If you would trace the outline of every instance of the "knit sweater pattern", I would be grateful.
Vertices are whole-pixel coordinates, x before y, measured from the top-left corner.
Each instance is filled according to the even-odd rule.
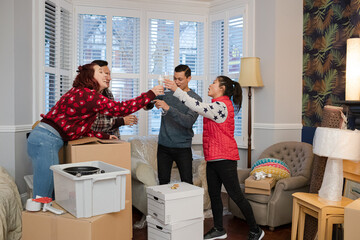
[[[44,118],[41,121],[46,123],[55,128],[59,133],[65,142],[66,141],[75,140],[83,136],[94,137],[102,139],[109,139],[110,135],[102,132],[97,132],[92,130],[91,127],[95,120],[97,113],[117,117],[126,116],[139,110],[155,98],[155,94],[150,90],[133,99],[120,102],[110,100],[94,90],[86,88],[75,88],[73,87],[61,97],[54,107],[45,115],[40,115]]]

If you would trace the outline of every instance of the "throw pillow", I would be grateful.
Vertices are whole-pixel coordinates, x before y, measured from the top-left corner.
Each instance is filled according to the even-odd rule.
[[[270,158],[266,158],[258,160],[253,166],[252,166],[250,174],[252,175],[257,172],[262,172],[270,174],[272,174],[272,177],[277,180],[284,178],[290,177],[290,171],[286,163],[278,159]]]

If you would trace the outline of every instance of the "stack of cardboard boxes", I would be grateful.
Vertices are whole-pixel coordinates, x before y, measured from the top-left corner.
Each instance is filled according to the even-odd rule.
[[[270,178],[266,177],[265,179],[257,180],[252,176],[249,176],[245,181],[245,193],[258,194],[269,195],[271,194],[271,190],[275,185],[276,182],[274,178]]]
[[[360,199],[356,199],[358,200],[355,200],[344,208],[344,240],[349,240],[358,239],[360,236],[359,220],[360,218]]]
[[[184,182],[179,183],[148,187],[147,189],[148,199],[148,214],[147,218],[148,226],[148,240],[157,240],[161,239],[166,240],[180,240],[187,239],[198,240],[203,239],[203,199],[204,189]]]
[[[81,240],[92,240],[115,239],[128,240],[132,239],[132,211],[131,174],[127,174],[126,179],[125,209],[118,212],[110,213],[87,218],[77,218],[68,213],[61,215],[56,215],[50,212],[30,212],[24,211],[22,215],[23,225],[23,240],[47,240],[51,239],[62,240],[74,239]],[[96,138],[85,138],[80,140],[71,141],[65,146],[60,153],[61,163],[70,163],[96,161],[100,161],[127,169],[131,169],[131,154],[130,143],[117,140],[100,140]],[[55,207],[62,208],[55,204]]]

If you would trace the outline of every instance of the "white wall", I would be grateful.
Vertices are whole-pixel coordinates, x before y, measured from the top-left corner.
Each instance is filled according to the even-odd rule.
[[[2,0],[0,4],[0,21],[1,39],[0,50],[1,54],[0,63],[0,70],[2,73],[2,94],[0,94],[0,106],[1,110],[0,119],[0,165],[6,168],[10,174],[14,177],[19,189],[20,193],[25,192],[25,185],[23,176],[32,172],[30,163],[26,153],[26,133],[31,125],[32,113],[32,50],[31,46],[32,26],[32,1],[24,0]]]
[[[282,141],[301,141],[302,87],[302,44],[303,0],[255,0],[255,56],[260,57],[261,61],[261,70],[264,86],[263,88],[255,89],[253,97],[254,97],[254,134],[253,138],[254,144],[254,149],[252,152],[252,162],[253,164],[264,149],[273,144]],[[245,163],[247,156],[242,150],[240,155],[245,161],[242,161],[240,166],[245,167]]]

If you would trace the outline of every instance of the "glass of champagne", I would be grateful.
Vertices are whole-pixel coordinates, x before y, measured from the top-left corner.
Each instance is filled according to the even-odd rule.
[[[164,79],[171,80],[170,78],[172,77],[170,76],[169,72],[164,72],[163,77]],[[170,92],[170,90],[166,88],[165,88],[164,92]]]
[[[159,75],[158,80],[158,84],[162,86],[164,85],[164,79],[163,75]],[[165,94],[160,94],[163,95]]]

